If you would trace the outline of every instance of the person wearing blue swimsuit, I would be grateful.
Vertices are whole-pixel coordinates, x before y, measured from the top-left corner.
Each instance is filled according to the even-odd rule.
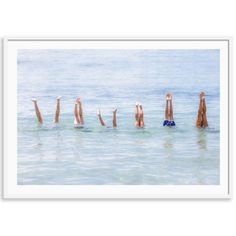
[[[167,93],[166,96],[166,102],[165,115],[165,119],[163,123],[163,126],[166,126],[171,127],[176,125],[173,117],[173,112],[172,101],[172,97],[171,93]]]

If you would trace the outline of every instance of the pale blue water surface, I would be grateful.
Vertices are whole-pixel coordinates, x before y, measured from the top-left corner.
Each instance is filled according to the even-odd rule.
[[[214,185],[219,184],[219,143],[220,129],[219,125],[220,113],[219,99],[220,95],[219,84],[219,72],[220,54],[219,50],[48,50],[29,50],[23,49],[18,51],[18,184],[23,185],[99,185],[106,184],[115,185],[119,184],[132,185]],[[199,93],[202,89],[206,92],[207,113],[209,128],[204,130],[194,128],[199,100]],[[170,91],[173,95],[174,116],[177,127],[171,128],[162,126],[165,106],[165,94]],[[84,110],[85,126],[82,130],[73,128],[73,117],[74,101],[77,96],[81,97]],[[135,101],[141,101],[144,108],[145,129],[136,129],[134,125]],[[96,109],[100,107],[107,125],[112,126],[112,109],[115,105],[118,109],[117,116],[118,127],[114,129],[101,127],[96,116]],[[56,127],[53,123],[55,108],[55,100],[58,95],[62,95],[60,125]],[[44,120],[44,124],[41,128],[36,121],[33,105],[31,101],[32,97],[36,97]]]

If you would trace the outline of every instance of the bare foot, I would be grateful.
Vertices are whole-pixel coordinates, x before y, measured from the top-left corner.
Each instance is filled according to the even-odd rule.
[[[170,100],[170,95],[171,97],[170,93],[167,93],[166,95],[166,99],[167,101]]]
[[[200,92],[200,94],[199,95],[201,100],[204,100],[205,93],[204,92]]]
[[[76,100],[76,103],[79,104],[81,103],[79,96]]]
[[[139,106],[142,111],[142,105],[143,104],[139,103]]]
[[[117,112],[117,108],[113,108],[113,113],[116,113]]]
[[[101,112],[100,109],[97,109],[97,115],[100,116],[101,116]]]
[[[37,103],[37,99],[36,98],[32,98],[31,101],[35,103]]]
[[[63,97],[61,96],[59,96],[55,99],[59,100]]]

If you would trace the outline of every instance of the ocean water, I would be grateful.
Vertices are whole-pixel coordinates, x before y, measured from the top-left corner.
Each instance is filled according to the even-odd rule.
[[[20,49],[18,55],[18,184],[23,185],[154,185],[215,185],[219,184],[220,114],[220,108],[219,104],[220,94],[219,84],[220,76],[219,70],[220,58],[220,50],[94,50],[36,50]],[[206,94],[207,116],[209,125],[207,129],[195,129],[195,123],[199,100],[199,93],[202,89]],[[171,128],[162,126],[164,118],[165,102],[165,95],[168,91],[173,93],[173,105],[176,127]],[[85,125],[83,129],[74,129],[73,124],[73,116],[74,102],[78,95],[81,99],[84,111]],[[135,101],[143,102],[145,129],[136,129],[134,126]],[[33,105],[31,101],[33,97],[37,97],[39,107],[44,120],[43,127],[37,124]],[[57,95],[62,95],[61,106],[60,124],[56,127],[53,123]],[[109,127],[101,127],[96,116],[96,108],[100,108],[104,119]],[[118,128],[112,129],[112,110],[114,106],[118,108],[117,115]]]

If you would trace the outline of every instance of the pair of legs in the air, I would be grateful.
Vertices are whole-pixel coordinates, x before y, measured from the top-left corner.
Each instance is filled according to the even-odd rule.
[[[36,116],[39,123],[39,124],[43,124],[43,119],[37,103],[37,100],[36,99],[32,99],[32,101],[34,105]],[[58,96],[56,100],[56,109],[54,118],[54,122],[55,124],[59,123],[60,107],[60,100],[61,96]]]
[[[200,94],[200,99],[198,111],[196,122],[196,127],[199,128],[204,128],[208,127],[208,124],[206,114],[206,107],[205,98],[205,94],[206,93],[202,92]]]
[[[97,109],[97,115],[101,125],[103,126],[107,126],[106,125],[102,117],[100,109]],[[114,108],[113,111],[113,128],[116,128],[117,126],[117,122],[116,118],[117,108]]]
[[[144,125],[143,113],[142,104],[140,104],[136,103],[136,107],[135,118],[136,119],[135,126],[137,127],[143,127]],[[100,109],[97,110],[97,115],[101,125],[103,126],[107,126],[106,125],[102,117]],[[113,126],[114,128],[117,127],[116,116],[117,109],[115,108],[113,111]],[[140,105],[140,113],[139,110],[138,105],[139,107]]]
[[[144,117],[143,108],[141,103],[136,102],[135,115],[135,126],[138,128],[143,128],[144,126]]]
[[[172,99],[172,95],[171,93],[167,93],[166,96],[166,102],[165,115],[165,119],[163,123],[163,126],[175,126],[175,124],[173,116],[173,112]]]
[[[79,97],[78,97],[75,102],[74,113],[74,126],[76,127],[80,126],[83,126],[84,123],[83,114],[82,104]]]

